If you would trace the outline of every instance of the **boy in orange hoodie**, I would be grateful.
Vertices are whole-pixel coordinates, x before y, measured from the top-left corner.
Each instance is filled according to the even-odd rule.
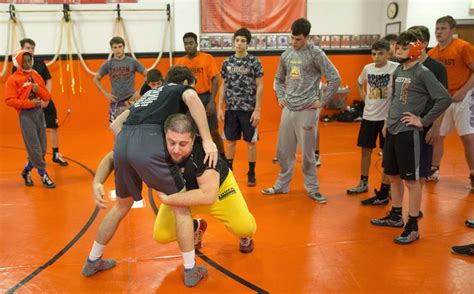
[[[5,103],[9,106],[14,108],[18,111],[20,118],[20,126],[28,157],[28,162],[21,174],[25,182],[25,186],[33,186],[31,175],[33,167],[37,168],[44,187],[49,188],[55,188],[55,185],[48,175],[45,169],[46,166],[44,158],[46,151],[46,125],[44,115],[41,106],[41,101],[48,101],[50,98],[50,94],[45,85],[44,81],[36,71],[32,70],[33,58],[31,54],[21,49],[13,58],[13,62],[17,70],[14,74],[9,77],[5,86]]]

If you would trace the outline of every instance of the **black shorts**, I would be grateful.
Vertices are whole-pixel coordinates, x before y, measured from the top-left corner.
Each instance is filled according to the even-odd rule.
[[[232,141],[241,140],[241,134],[243,134],[243,139],[248,142],[256,142],[258,139],[258,133],[256,128],[251,125],[250,119],[253,112],[249,111],[238,111],[226,110],[225,114],[224,129],[224,135],[226,140]]]
[[[357,143],[357,146],[365,148],[374,149],[376,146],[376,142],[378,136],[379,139],[379,147],[383,149],[384,145],[385,139],[382,134],[382,130],[384,125],[384,121],[371,121],[363,119],[360,126]]]
[[[44,114],[46,123],[46,128],[54,129],[58,128],[57,110],[56,109],[55,105],[52,99],[51,98],[47,107],[43,109]]]
[[[210,92],[205,92],[207,93],[198,94],[199,97],[204,106],[205,107],[206,107],[210,100],[211,95]]]
[[[170,162],[166,149],[164,136],[160,125],[144,124],[142,125],[125,125],[117,136],[114,149],[115,184],[117,197],[124,198],[132,196],[135,201],[142,199],[141,193],[142,189],[142,180],[149,187],[169,195],[178,192],[184,188],[184,181],[178,166]]]
[[[431,170],[433,154],[433,145],[426,143],[426,134],[431,128],[431,126],[427,127],[425,127],[423,131],[423,139],[421,145],[420,166],[420,177],[424,178],[428,177]]]
[[[383,165],[385,174],[393,176],[398,175],[405,180],[418,180],[420,177],[420,163],[421,145],[423,138],[423,131],[405,131],[407,132],[402,132],[396,135],[388,134],[386,139],[383,154]]]

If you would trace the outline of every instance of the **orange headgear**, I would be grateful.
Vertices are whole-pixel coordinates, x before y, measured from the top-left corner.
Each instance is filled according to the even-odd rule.
[[[423,44],[421,41],[415,41],[417,42],[413,42],[409,43],[410,47],[409,56],[409,60],[412,61],[417,60],[421,55],[424,49]]]

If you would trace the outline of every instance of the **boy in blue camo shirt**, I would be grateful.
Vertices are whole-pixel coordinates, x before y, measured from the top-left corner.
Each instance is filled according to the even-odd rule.
[[[231,169],[233,168],[233,161],[236,150],[236,141],[240,139],[243,133],[243,139],[247,142],[249,167],[248,176],[248,187],[256,186],[255,168],[256,162],[256,143],[258,139],[258,134],[257,127],[260,121],[260,114],[262,101],[263,87],[263,82],[262,78],[264,73],[261,63],[255,56],[248,54],[247,49],[251,41],[251,34],[249,30],[245,28],[241,28],[234,33],[234,40],[235,54],[227,58],[222,65],[221,74],[223,81],[220,91],[220,96],[218,110],[218,118],[224,121],[224,136],[227,141],[227,147],[225,151],[228,164]],[[224,101],[226,105],[225,114],[222,112]]]

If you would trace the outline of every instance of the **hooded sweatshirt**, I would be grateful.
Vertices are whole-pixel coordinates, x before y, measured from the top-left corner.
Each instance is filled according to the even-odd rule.
[[[50,95],[41,76],[33,69],[26,71],[23,68],[23,55],[28,52],[21,50],[13,58],[13,64],[17,67],[17,71],[10,76],[7,81],[5,87],[5,103],[9,106],[14,108],[19,112],[23,109],[29,109],[37,107],[34,102],[29,99],[39,98],[44,101],[48,101],[50,99]],[[33,94],[32,90],[35,83],[39,86]]]

